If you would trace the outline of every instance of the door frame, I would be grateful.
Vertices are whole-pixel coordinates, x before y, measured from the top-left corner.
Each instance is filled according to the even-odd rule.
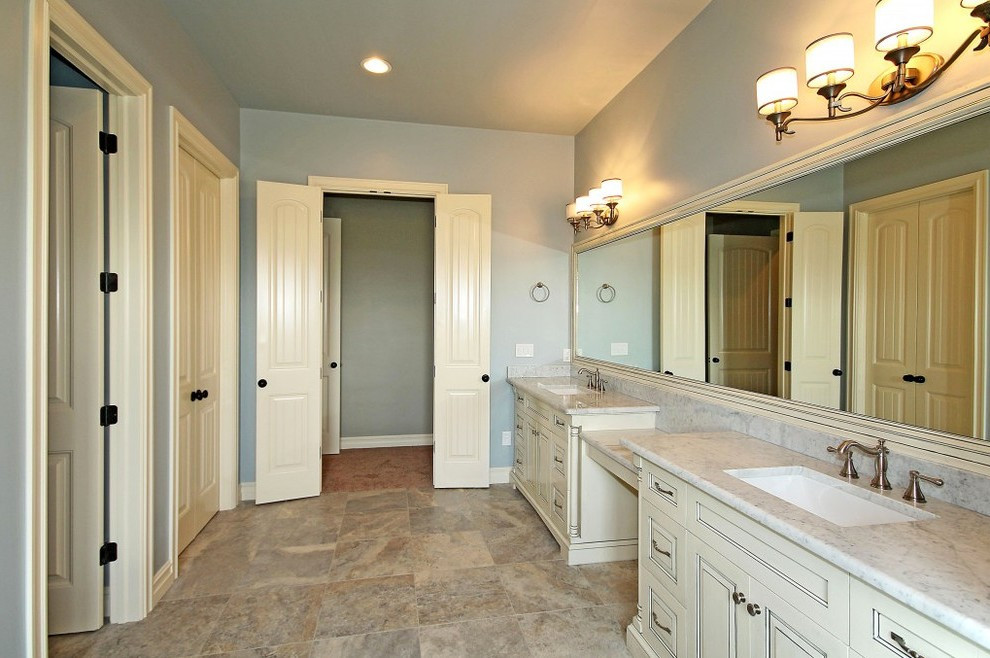
[[[170,130],[170,230],[169,267],[170,276],[169,319],[171,331],[169,346],[169,467],[170,471],[169,498],[169,562],[155,574],[153,600],[156,604],[178,576],[178,470],[177,466],[178,368],[177,359],[179,335],[177,304],[178,276],[178,223],[176,219],[178,204],[178,171],[179,149],[184,149],[220,179],[220,310],[219,365],[221,397],[219,413],[219,478],[220,510],[233,509],[239,503],[238,472],[238,394],[239,234],[238,204],[239,200],[239,169],[173,105],[169,107]]]
[[[116,358],[111,360],[110,379],[115,401],[122,410],[114,433],[133,440],[110,442],[109,522],[121,551],[110,580],[108,612],[112,623],[143,619],[151,607],[151,576],[153,560],[153,515],[152,384],[153,380],[152,323],[152,89],[150,84],[64,0],[33,0],[30,8],[29,109],[29,221],[27,251],[31,265],[26,278],[30,310],[26,315],[26,356],[25,387],[29,394],[26,434],[28,494],[26,555],[28,628],[28,651],[43,656],[47,648],[47,402],[48,190],[49,58],[52,47],[110,94],[110,130],[128,133],[110,166],[109,231],[112,265],[124,283],[110,310],[111,324],[124,339],[116,341]]]
[[[967,190],[973,192],[976,241],[984,247],[977,250],[975,259],[976,279],[973,294],[977,301],[975,350],[976,362],[982,366],[977,372],[974,395],[979,412],[980,438],[987,438],[989,432],[990,402],[985,396],[988,367],[986,362],[987,316],[988,307],[986,302],[988,249],[986,245],[987,193],[990,176],[987,170],[981,170],[854,203],[849,208],[847,288],[851,301],[847,326],[848,344],[847,370],[849,377],[845,400],[847,409],[862,408],[866,400],[864,359],[866,355],[867,329],[863,316],[865,307],[867,289],[862,283],[867,280],[867,261],[868,219],[870,214],[914,202],[918,202]]]

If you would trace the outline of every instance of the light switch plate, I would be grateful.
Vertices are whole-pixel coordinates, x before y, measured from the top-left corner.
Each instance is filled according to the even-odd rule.
[[[502,446],[512,446],[512,440],[511,431],[502,431]]]
[[[610,354],[613,356],[625,356],[629,354],[628,347],[628,343],[611,343],[611,349]]]
[[[564,348],[562,352],[562,358],[563,362],[568,363],[571,361],[571,350],[568,348]]]
[[[519,358],[530,358],[534,357],[534,344],[516,344],[515,349],[515,356]]]

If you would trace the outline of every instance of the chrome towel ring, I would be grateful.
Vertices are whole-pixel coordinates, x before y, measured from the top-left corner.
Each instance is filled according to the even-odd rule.
[[[530,295],[533,300],[538,303],[546,302],[550,296],[550,291],[548,286],[541,281],[533,286],[530,291]]]
[[[603,303],[610,303],[615,299],[616,293],[615,287],[607,283],[603,283],[598,289],[596,295],[599,301]]]

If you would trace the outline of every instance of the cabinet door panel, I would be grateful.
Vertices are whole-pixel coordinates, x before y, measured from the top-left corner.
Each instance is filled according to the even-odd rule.
[[[819,626],[809,617],[798,611],[755,579],[750,581],[746,616],[749,618],[751,643],[749,655],[753,658],[846,658],[848,649],[845,644]]]
[[[691,574],[688,609],[694,611],[696,624],[691,639],[695,651],[691,651],[691,655],[701,658],[735,658],[749,655],[751,626],[746,615],[745,603],[742,598],[747,596],[750,579],[743,571],[689,533],[687,537],[688,550],[691,564],[689,570]]]

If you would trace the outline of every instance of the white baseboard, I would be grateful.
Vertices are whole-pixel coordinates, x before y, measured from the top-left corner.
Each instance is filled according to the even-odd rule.
[[[510,483],[510,476],[512,471],[512,467],[499,467],[490,469],[490,484],[505,484]]]
[[[404,435],[365,436],[351,437],[341,437],[341,449],[383,448],[392,447],[423,446],[433,445],[433,434],[409,434]]]
[[[153,579],[152,608],[159,602],[171,586],[173,582],[173,573],[172,562],[168,561],[158,570]]]
[[[243,501],[256,500],[256,482],[242,482],[240,485],[240,500]]]

